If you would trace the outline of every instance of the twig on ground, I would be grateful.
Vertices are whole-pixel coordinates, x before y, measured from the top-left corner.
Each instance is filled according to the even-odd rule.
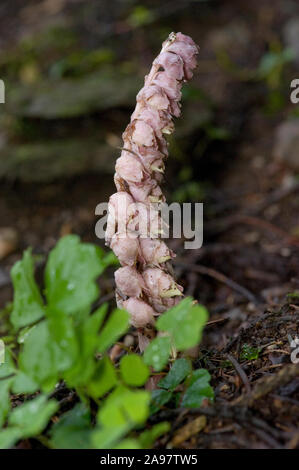
[[[228,354],[226,355],[228,359],[231,363],[232,363],[241,379],[244,384],[246,391],[248,394],[251,393],[251,389],[249,381],[247,376],[241,366],[238,362],[232,355]]]
[[[234,405],[243,406],[247,406],[249,407],[253,405],[255,401],[267,395],[277,388],[282,386],[286,384],[295,378],[299,376],[299,367],[295,364],[290,364],[284,366],[280,371],[275,374],[263,377],[256,382],[251,392],[252,393],[242,395],[236,399],[233,403]]]
[[[179,445],[188,440],[193,436],[197,434],[205,428],[207,421],[206,417],[204,416],[200,416],[192,420],[178,430],[171,441],[168,447],[169,448],[173,448],[171,447],[177,448]]]

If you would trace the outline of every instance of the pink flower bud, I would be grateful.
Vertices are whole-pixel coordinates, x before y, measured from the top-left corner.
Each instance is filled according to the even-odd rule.
[[[126,152],[120,157],[116,160],[116,164],[115,168],[120,177],[128,182],[139,183],[143,180],[144,176],[144,169],[140,159],[139,159],[133,155]]]
[[[126,234],[120,233],[116,233],[112,238],[110,246],[113,251],[123,266],[134,266],[136,262],[139,252],[139,242],[136,234],[132,233],[131,231]]]
[[[140,238],[139,243],[140,241],[140,248],[144,259],[147,264],[151,264],[158,265],[164,263],[170,259],[175,257],[175,255],[167,246],[162,240],[158,239],[144,238]]]
[[[173,297],[182,295],[182,287],[178,285],[170,275],[159,268],[146,268],[143,274],[143,278],[148,289],[149,289],[150,295],[154,298],[158,298],[165,299]]]
[[[145,284],[143,279],[140,273],[134,268],[129,266],[124,267],[120,268],[115,272],[115,279],[117,288],[123,296],[132,297],[140,297],[143,290],[146,290]]]
[[[162,88],[154,85],[150,85],[141,89],[137,96],[136,100],[144,105],[149,104],[153,108],[157,110],[168,110],[170,105],[169,99],[165,93]]]
[[[108,206],[108,210],[107,227],[105,237],[107,243],[109,243],[115,232],[119,231],[124,232],[128,224],[131,213],[135,203],[132,197],[128,193],[124,191],[120,191],[112,195],[109,200]]]
[[[193,69],[195,69],[197,64],[196,57],[198,53],[198,49],[196,45],[193,41],[189,41],[190,38],[188,38],[180,33],[177,33],[177,40],[168,47],[168,51],[172,52],[180,56],[184,63],[184,68],[185,78],[189,80],[193,75]]]
[[[153,81],[154,84],[162,88],[167,95],[171,100],[180,101],[181,99],[181,85],[176,79],[176,78],[169,75],[163,72],[159,72],[155,77]]]
[[[184,76],[183,62],[180,56],[177,55],[170,52],[162,52],[155,60],[153,63],[154,65],[158,65],[164,68],[165,73],[170,77],[171,77],[177,80],[182,80]]]
[[[150,125],[145,122],[140,120],[136,120],[133,124],[134,124],[132,135],[132,139],[136,144],[145,146],[149,147],[153,145],[154,145],[155,139],[153,128]]]
[[[130,297],[129,299],[123,302],[123,308],[127,310],[130,314],[130,320],[131,324],[137,328],[147,327],[146,325],[154,323],[154,316],[156,313],[150,305],[143,301],[139,299],[134,297]]]

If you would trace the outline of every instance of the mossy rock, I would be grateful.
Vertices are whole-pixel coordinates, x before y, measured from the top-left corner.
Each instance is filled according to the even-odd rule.
[[[0,178],[4,178],[8,180],[21,180],[27,182],[48,182],[56,179],[65,178],[89,172],[113,173],[115,161],[118,155],[118,151],[104,142],[88,139],[72,139],[70,140],[57,140],[39,143],[27,143],[5,147],[0,152]]]
[[[116,107],[130,106],[135,102],[135,97],[142,84],[142,78],[120,71],[119,68],[109,67],[83,77],[70,79],[44,80],[34,86],[24,85],[12,87],[7,91],[7,102],[6,111],[14,116],[47,119],[62,119],[79,117],[101,111]]]

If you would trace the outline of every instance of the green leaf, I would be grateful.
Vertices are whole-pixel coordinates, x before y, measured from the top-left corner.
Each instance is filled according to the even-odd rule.
[[[25,341],[27,337],[31,330],[34,326],[29,326],[22,328],[19,332],[17,339],[18,344],[23,344]]]
[[[92,434],[92,441],[94,448],[100,449],[115,448],[118,444],[120,439],[124,437],[126,433],[135,427],[144,424],[149,414],[149,406],[150,395],[148,392],[139,390],[135,391],[130,390],[123,386],[119,386],[107,397],[103,404],[99,409],[97,417],[98,426]]]
[[[96,369],[96,363],[94,356],[96,350],[99,334],[99,329],[104,319],[108,308],[108,304],[103,304],[95,313],[87,317],[79,323],[76,329],[79,343],[79,354],[75,363],[64,375],[65,378],[70,387],[86,386],[84,385],[89,382]]]
[[[0,431],[0,449],[8,449],[12,447],[21,437],[21,432],[19,428],[15,427],[8,427],[8,428],[1,430]]]
[[[101,332],[98,338],[98,344],[97,348],[99,353],[103,353],[123,335],[127,331],[129,324],[129,314],[124,310],[119,309],[115,309],[111,314],[108,319]]]
[[[12,382],[12,377],[11,379],[1,380],[0,383],[0,428],[2,427],[11,408],[10,397],[9,392]]]
[[[91,379],[87,386],[87,393],[93,398],[99,398],[104,395],[114,387],[117,383],[117,378],[115,370],[113,365],[111,361],[108,357],[104,357],[97,365],[96,370],[94,375]]]
[[[141,357],[136,354],[130,354],[123,357],[120,362],[120,372],[123,379],[127,385],[136,386],[142,386],[147,380],[149,376],[149,370],[142,360]]]
[[[89,309],[98,296],[99,290],[95,282],[96,278],[102,273],[105,267],[102,261],[102,250],[93,245],[85,243],[81,243],[79,237],[75,235],[69,235],[62,238],[51,252],[48,259],[45,274],[46,295],[49,305],[68,314],[77,312],[85,309]]]
[[[202,382],[210,383],[208,382],[211,380],[211,376],[209,372],[205,369],[201,368],[202,369],[198,369],[192,372],[192,374],[189,381],[188,379],[187,381],[189,387],[191,385],[200,378]]]
[[[12,357],[10,350],[6,347],[5,348],[4,358],[5,362],[1,364],[0,365],[0,378],[8,377],[16,372],[16,368],[14,363]]]
[[[48,327],[51,340],[57,347],[59,350],[59,355],[61,359],[59,370],[67,370],[74,364],[78,356],[79,348],[75,331],[73,318],[65,315],[65,313],[52,308],[47,307],[46,312],[48,320]]]
[[[13,409],[9,417],[9,425],[19,428],[22,438],[31,437],[41,433],[48,423],[49,420],[59,407],[57,402],[53,400],[48,401],[46,395],[41,395]]]
[[[19,364],[20,370],[32,380],[36,382],[40,385],[52,379],[54,383],[58,381],[57,360],[56,348],[53,347],[51,340],[47,322],[43,321],[33,327],[27,337],[22,350],[19,356]]]
[[[204,399],[210,399],[212,402],[214,399],[214,391],[209,382],[211,378],[210,374],[204,369],[201,369],[194,371],[191,377],[190,384],[185,393],[183,397],[182,403],[182,407],[191,408],[198,408],[201,406]]]
[[[81,326],[82,338],[82,349],[81,353],[85,358],[95,353],[98,343],[99,334],[99,330],[103,322],[107,312],[108,308],[108,304],[103,304],[100,308],[96,310],[93,314],[86,319]]]
[[[143,449],[150,449],[159,437],[165,434],[169,431],[171,427],[169,423],[167,422],[160,422],[152,427],[151,429],[147,430],[140,434],[139,441]]]
[[[16,376],[14,379],[12,386],[12,392],[15,394],[31,394],[38,390],[39,388],[38,384],[35,382],[29,377],[24,373],[22,371],[18,371]]]
[[[62,415],[58,422],[53,425],[50,432],[51,440],[51,447],[58,449],[87,449],[91,448],[91,418],[89,409],[82,403],[78,403],[74,408]]]
[[[52,331],[50,331],[49,322],[45,320],[32,328],[24,343],[23,348],[19,357],[19,364],[20,370],[30,377],[31,379],[42,387],[44,391],[50,391],[52,387],[56,384],[59,378],[59,374],[67,369],[74,359],[73,340],[68,341],[73,336],[72,328],[72,324],[67,322],[64,327],[71,329],[67,334],[67,340],[62,339],[62,344],[58,343],[52,335]],[[59,324],[56,338],[58,339],[61,333]],[[69,343],[71,346],[69,352],[66,348]]]
[[[113,252],[114,251],[109,251],[103,258],[103,260],[102,260],[105,267],[105,268],[109,266],[120,266],[119,260]]]
[[[14,293],[13,310],[10,317],[12,323],[15,328],[23,327],[33,323],[45,315],[44,314],[43,303],[41,295],[34,279],[34,266],[30,248],[24,252],[23,258],[14,265],[11,271],[11,275],[14,289]]]
[[[165,336],[166,337],[158,337],[151,341],[145,350],[144,355],[144,362],[148,365],[153,367],[155,371],[160,371],[164,368],[168,361],[171,349],[171,345],[170,338]]]
[[[122,440],[120,443],[115,446],[115,449],[140,449],[142,448],[139,443],[137,439],[129,438]]]
[[[103,427],[99,429],[97,428],[92,432],[91,439],[92,443],[92,447],[96,449],[112,449],[116,447],[117,443],[125,434],[129,430],[129,426],[125,424],[124,426],[110,427]]]
[[[157,389],[152,392],[151,397],[150,413],[153,414],[160,410],[160,408],[164,405],[169,402],[172,397],[172,393],[173,392],[162,389]]]
[[[193,299],[190,297],[186,297],[185,299],[162,315],[159,318],[156,324],[157,329],[161,331],[166,331],[170,333],[173,339],[176,348],[181,351],[188,349],[197,345],[200,341],[202,332],[208,317],[208,311],[202,306],[197,304],[193,304]]]
[[[175,361],[171,368],[169,372],[158,384],[159,387],[162,388],[173,391],[191,372],[192,368],[190,360],[184,358],[180,358]]]
[[[99,410],[98,415],[98,421],[105,427],[122,427],[123,425],[128,426],[132,426],[144,423],[148,415],[148,407],[150,396],[148,392],[139,390],[135,391],[132,391],[120,385],[115,391],[114,390],[105,401],[103,405]]]

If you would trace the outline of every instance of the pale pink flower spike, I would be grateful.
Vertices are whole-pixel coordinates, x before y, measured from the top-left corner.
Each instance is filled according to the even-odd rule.
[[[120,156],[116,162],[115,182],[118,192],[110,197],[106,242],[112,249],[118,258],[122,266],[115,274],[117,304],[120,308],[124,308],[131,314],[131,324],[138,328],[139,346],[142,351],[148,341],[145,336],[151,336],[151,330],[155,317],[177,303],[183,294],[183,288],[174,280],[169,262],[175,255],[159,237],[159,230],[163,225],[156,207],[158,202],[164,202],[165,198],[159,185],[163,178],[164,162],[168,154],[168,145],[164,135],[174,132],[173,117],[180,117],[181,88],[184,82],[191,79],[197,64],[198,47],[191,38],[180,33],[170,33],[167,40],[163,43],[161,52],[154,61],[149,74],[145,78],[144,86],[137,95],[137,105],[123,136],[123,148]],[[144,234],[144,227],[148,225],[150,225],[150,231]],[[147,215],[150,223],[144,224]]]

